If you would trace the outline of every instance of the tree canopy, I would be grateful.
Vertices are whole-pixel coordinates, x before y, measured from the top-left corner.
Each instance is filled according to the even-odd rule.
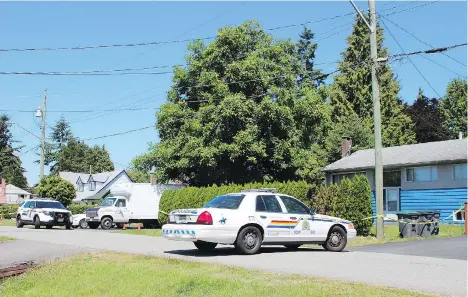
[[[52,141],[46,148],[45,164],[50,166],[50,170],[51,174],[57,174],[61,171],[96,173],[114,170],[114,166],[107,151],[104,146],[102,147],[96,145],[91,147],[73,136],[72,132],[68,123],[64,118],[61,118],[53,128],[50,137]]]
[[[56,175],[51,175],[42,179],[35,189],[37,194],[41,197],[49,198],[54,199],[60,202],[66,206],[70,204],[75,197],[75,189],[72,183],[68,181],[63,179]]]
[[[22,165],[21,159],[14,153],[18,153],[22,147],[14,147],[15,141],[10,130],[11,124],[7,115],[1,115],[0,118],[0,177],[5,178],[7,184],[11,184],[24,189],[28,186],[27,180],[24,174],[25,171]]]
[[[454,79],[448,84],[445,97],[441,101],[441,105],[440,103],[441,110],[444,116],[444,125],[449,131],[451,138],[456,138],[459,132],[462,132],[463,136],[467,138],[467,129],[468,119],[467,109],[468,111],[467,102],[467,84],[466,80],[458,79]]]

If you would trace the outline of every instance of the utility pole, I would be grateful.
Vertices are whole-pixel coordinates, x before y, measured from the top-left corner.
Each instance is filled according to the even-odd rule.
[[[382,152],[381,129],[381,113],[380,108],[379,87],[377,75],[377,69],[379,60],[377,56],[377,36],[376,15],[375,0],[369,0],[370,25],[360,11],[356,6],[352,0],[349,0],[359,15],[370,29],[371,64],[372,86],[373,107],[374,121],[374,134],[375,142],[374,146],[375,162],[375,182],[376,216],[376,231],[377,239],[384,239],[383,200],[383,169]]]
[[[46,117],[46,106],[47,94],[47,90],[44,91],[43,100],[43,104],[41,108],[41,113],[42,123],[41,128],[42,132],[41,143],[40,166],[40,180],[42,180],[44,176],[44,168],[45,148],[45,137]]]

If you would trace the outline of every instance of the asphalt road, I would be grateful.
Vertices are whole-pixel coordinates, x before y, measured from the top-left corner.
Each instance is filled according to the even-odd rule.
[[[325,252],[320,248],[314,249],[302,248],[297,251],[290,252],[280,247],[271,247],[263,248],[260,254],[250,256],[238,255],[232,247],[218,247],[213,253],[206,255],[199,252],[195,249],[192,243],[171,241],[162,238],[121,234],[105,232],[90,232],[86,230],[50,230],[18,229],[11,227],[0,227],[0,235],[16,237],[27,242],[31,241],[66,246],[70,246],[87,251],[103,250],[157,256],[170,257],[188,260],[229,265],[278,273],[297,274],[373,284],[413,290],[450,296],[466,296],[467,288],[467,261],[463,260],[377,252],[361,251],[350,249],[346,252],[338,253]],[[6,252],[3,243],[0,247],[0,255]],[[8,251],[7,254],[14,254],[16,251]],[[35,250],[42,249],[39,245]]]
[[[467,260],[467,236],[460,236],[460,237],[441,239],[443,238],[439,238],[405,242],[390,243],[383,245],[372,245],[352,248],[353,251],[380,253],[386,253],[400,255],[420,256],[437,258],[461,260]]]

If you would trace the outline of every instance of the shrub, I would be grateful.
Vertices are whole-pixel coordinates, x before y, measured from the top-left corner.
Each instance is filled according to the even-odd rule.
[[[364,220],[364,218],[372,217],[372,202],[370,185],[365,175],[355,175],[352,180],[346,178],[341,181],[340,185],[333,184],[327,187],[322,187],[317,190],[312,204],[317,213],[329,215],[338,217],[352,221],[357,231],[358,235],[368,235],[372,224],[372,220]]]
[[[306,204],[310,204],[309,201],[310,192],[314,190],[312,185],[304,181],[300,181],[296,182],[257,183],[251,183],[243,185],[230,185],[218,186],[214,185],[209,187],[189,187],[177,190],[165,190],[160,201],[160,210],[167,213],[175,209],[192,208],[200,208],[216,196],[229,193],[238,192],[244,189],[267,188],[276,188],[279,193],[290,195],[300,200]],[[159,221],[161,225],[167,223],[167,216],[161,212],[159,215]]]
[[[97,207],[100,205],[91,205],[75,204],[71,204],[70,206],[69,204],[69,209],[74,215],[76,214],[80,214],[87,210],[87,209],[95,207]]]
[[[72,183],[68,181],[63,179],[56,175],[51,175],[41,180],[39,184],[36,188],[37,193],[40,197],[44,197],[54,199],[60,202],[66,206],[70,204],[75,197],[75,189]]]
[[[0,206],[0,217],[2,217],[5,219],[10,219],[14,217],[15,217],[18,207],[18,205],[16,204],[6,204]]]

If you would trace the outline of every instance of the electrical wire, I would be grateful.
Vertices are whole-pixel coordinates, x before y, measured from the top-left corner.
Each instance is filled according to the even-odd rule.
[[[153,125],[152,125],[144,127],[135,129],[122,132],[111,134],[95,137],[84,139],[81,140],[86,141],[99,139],[106,138],[110,137],[123,135],[128,134],[134,132],[141,131],[155,126]]]
[[[42,138],[38,136],[29,130],[25,128],[19,124],[15,122],[12,122],[12,124],[14,124],[18,126],[20,128],[27,132],[31,135],[39,139],[40,140],[42,140]]]
[[[424,41],[419,38],[414,34],[408,31],[408,30],[394,22],[388,18],[384,16],[379,16],[381,17],[393,24],[395,26],[403,31],[414,38],[421,43],[428,46],[432,48],[434,48],[434,46]],[[442,53],[443,55],[460,64],[465,67],[467,65],[458,60],[444,53]]]
[[[18,155],[18,157],[20,157],[40,147],[40,145],[36,145],[38,146],[35,146],[24,152]]]

